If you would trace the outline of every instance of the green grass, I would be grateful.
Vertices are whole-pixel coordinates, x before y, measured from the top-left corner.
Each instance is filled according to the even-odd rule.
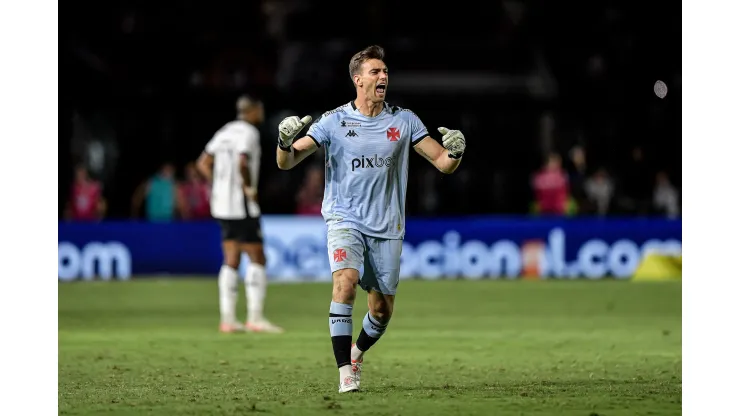
[[[225,415],[229,414],[350,415],[642,415],[681,415],[681,283],[636,283],[617,281],[401,281],[395,314],[386,335],[366,354],[362,394],[338,395],[338,376],[328,333],[328,312],[331,289],[327,284],[270,285],[266,310],[269,318],[287,329],[285,335],[218,334],[217,281],[212,280],[148,280],[59,284],[59,413],[67,415]],[[365,294],[360,292],[355,308],[355,334],[366,311]],[[244,310],[242,287],[239,310]]]

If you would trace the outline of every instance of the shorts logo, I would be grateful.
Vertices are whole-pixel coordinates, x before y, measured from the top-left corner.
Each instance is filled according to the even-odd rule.
[[[347,255],[345,249],[339,248],[335,250],[333,254],[334,258],[334,262],[340,262],[346,259]]]
[[[400,136],[400,132],[398,128],[392,127],[388,129],[387,133],[387,137],[389,140],[394,142],[399,140]]]

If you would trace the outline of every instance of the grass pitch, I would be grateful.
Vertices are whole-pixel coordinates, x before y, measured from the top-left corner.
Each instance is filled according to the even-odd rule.
[[[283,335],[219,334],[216,280],[144,280],[59,284],[59,414],[70,415],[223,415],[265,414],[280,415],[603,415],[681,415],[681,283],[636,283],[617,281],[401,281],[395,313],[386,335],[366,354],[361,394],[337,394],[338,377],[328,331],[328,313],[331,291],[329,284],[271,285],[268,290],[267,317],[288,330]],[[366,310],[365,293],[359,292],[354,312],[356,337]],[[244,316],[244,291],[240,286],[240,310]]]

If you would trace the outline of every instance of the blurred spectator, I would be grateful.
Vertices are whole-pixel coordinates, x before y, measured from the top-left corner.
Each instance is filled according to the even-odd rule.
[[[419,203],[419,212],[422,214],[433,214],[437,213],[440,205],[439,189],[440,183],[437,169],[426,167],[420,175],[418,190],[419,195],[418,199]]]
[[[535,174],[532,183],[539,214],[562,215],[566,213],[569,189],[568,178],[562,167],[562,161],[560,156],[555,153],[551,153],[542,169]]]
[[[174,166],[170,163],[164,163],[158,172],[138,187],[132,199],[132,216],[137,217],[140,212],[142,204],[145,202],[145,218],[150,221],[163,222],[167,222],[171,221],[175,218],[176,210],[176,184],[174,176],[175,170]]]
[[[655,181],[655,187],[653,193],[653,206],[656,211],[671,218],[678,217],[680,213],[679,202],[679,196],[678,192],[671,182],[666,172],[661,171],[657,173]]]
[[[102,188],[101,183],[90,178],[86,167],[82,165],[77,165],[75,172],[75,177],[65,212],[65,219],[75,221],[97,221],[101,219],[105,216],[107,205],[102,193]]]
[[[198,220],[211,218],[209,200],[210,196],[210,192],[208,184],[197,171],[193,162],[189,162],[185,168],[185,179],[178,184],[178,205],[183,219],[188,220]]]
[[[611,202],[614,192],[614,185],[608,174],[604,168],[600,168],[585,182],[585,191],[590,202],[593,204],[595,213],[600,216],[604,216],[608,214]]]
[[[444,209],[441,213],[446,214],[454,213],[457,206],[461,205],[466,206],[470,206],[479,203],[480,200],[487,197],[473,191],[473,175],[469,169],[465,167],[459,167],[455,172],[455,174],[448,177],[444,177],[436,173],[437,181],[441,179],[446,182],[449,189],[444,189],[443,193],[450,196],[443,201]],[[434,214],[441,214],[437,210]]]
[[[586,212],[591,211],[590,206],[589,199],[586,193],[585,185],[587,180],[587,167],[585,150],[580,146],[574,146],[569,153],[571,165],[571,170],[569,174],[569,185],[572,198],[575,200],[579,212]]]
[[[628,212],[643,215],[647,214],[650,209],[650,202],[652,189],[650,181],[650,169],[646,162],[642,148],[638,146],[633,148],[630,162],[623,169],[624,175],[620,193],[622,197],[620,203],[621,207]]]
[[[324,172],[320,165],[311,165],[308,169],[302,186],[297,196],[297,208],[296,213],[300,215],[321,215],[321,210],[323,198],[324,184]]]

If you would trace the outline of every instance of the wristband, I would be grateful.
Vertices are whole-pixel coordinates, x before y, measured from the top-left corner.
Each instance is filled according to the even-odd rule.
[[[278,138],[278,146],[280,150],[282,150],[286,152],[291,152],[292,150],[292,145],[286,147],[280,138]]]

